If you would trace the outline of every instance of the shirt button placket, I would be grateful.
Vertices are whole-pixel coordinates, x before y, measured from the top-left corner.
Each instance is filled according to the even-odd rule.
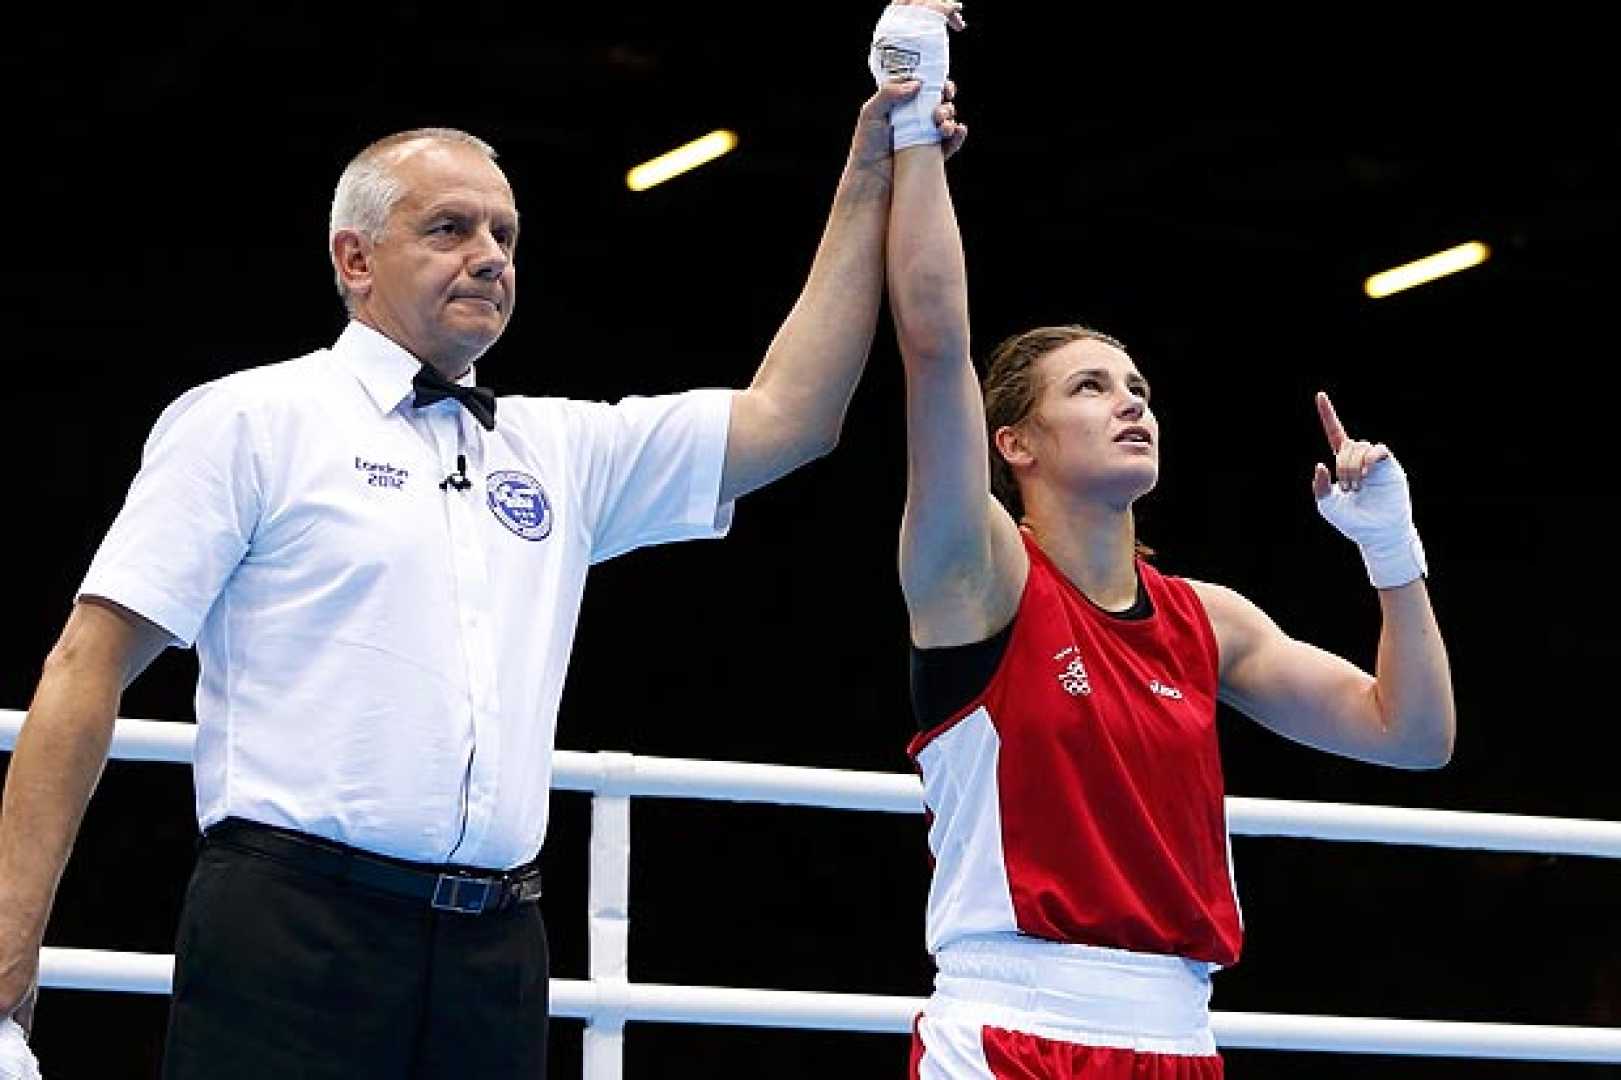
[[[467,819],[463,855],[474,855],[489,825],[493,790],[491,780],[498,760],[496,719],[499,709],[496,675],[496,651],[490,607],[492,598],[487,556],[480,533],[484,464],[482,452],[468,466],[475,485],[453,501],[449,517],[464,652],[476,751],[467,783]],[[481,433],[472,431],[465,418],[457,417],[462,421],[461,446],[478,446]]]
[[[470,761],[461,762],[461,819],[451,834],[459,838],[456,853],[458,860],[465,854],[477,823],[473,795],[475,780],[471,770],[477,770],[482,741],[479,700],[481,696],[476,666],[477,646],[474,613],[481,597],[467,569],[471,530],[467,526],[468,506],[476,492],[476,486],[463,490],[452,487],[443,489],[445,534],[449,567],[454,583],[454,612],[450,612],[457,630],[467,694],[462,712]],[[459,418],[450,409],[461,410],[453,401],[449,406],[430,407],[429,423],[436,451],[445,474],[450,474],[465,442],[459,433]]]

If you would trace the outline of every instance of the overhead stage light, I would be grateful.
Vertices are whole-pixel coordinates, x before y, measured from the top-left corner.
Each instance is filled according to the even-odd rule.
[[[737,134],[722,128],[628,170],[626,178],[627,186],[633,191],[643,191],[717,158],[734,149],[738,142]]]
[[[1427,283],[1441,277],[1480,265],[1490,257],[1490,248],[1484,242],[1471,241],[1366,278],[1363,289],[1368,297],[1377,299]]]

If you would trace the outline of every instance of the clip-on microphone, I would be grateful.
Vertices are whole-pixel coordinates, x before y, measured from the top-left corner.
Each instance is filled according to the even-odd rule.
[[[465,455],[458,454],[456,472],[446,476],[439,484],[441,491],[453,489],[459,491],[464,491],[472,487],[472,482],[466,475],[465,471],[466,465]]]

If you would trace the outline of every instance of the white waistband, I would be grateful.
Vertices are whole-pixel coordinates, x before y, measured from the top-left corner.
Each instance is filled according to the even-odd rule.
[[[1209,964],[1177,957],[1051,942],[1010,934],[995,934],[958,939],[936,953],[936,989],[924,1011],[932,1020],[997,1026],[1042,1037],[1090,1045],[1119,1047],[1154,1053],[1208,1055],[1216,1052],[1209,1026]]]

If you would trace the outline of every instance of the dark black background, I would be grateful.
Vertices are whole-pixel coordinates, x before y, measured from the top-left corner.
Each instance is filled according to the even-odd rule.
[[[1226,582],[1257,601],[1291,633],[1371,665],[1378,611],[1353,548],[1316,517],[1307,480],[1323,450],[1310,393],[1328,388],[1354,434],[1390,442],[1408,467],[1454,673],[1460,730],[1455,762],[1439,774],[1390,772],[1299,749],[1228,713],[1222,728],[1230,792],[1240,795],[1616,818],[1612,533],[1618,138],[1597,28],[1534,11],[1419,22],[1406,8],[1285,9],[1271,16],[983,2],[953,56],[971,142],[951,168],[969,263],[977,356],[1010,331],[1080,319],[1120,335],[1156,388],[1164,471],[1138,522],[1164,570]],[[347,157],[376,136],[425,123],[464,126],[495,143],[524,213],[521,307],[480,374],[503,392],[602,398],[746,382],[803,280],[868,80],[862,58],[876,5],[738,9],[627,4],[390,5],[357,11],[272,8],[66,10],[9,36],[8,251],[4,272],[9,567],[2,707],[23,709],[92,551],[121,501],[149,426],[166,402],[198,381],[328,344],[343,325],[323,250],[330,190]],[[893,566],[903,481],[898,361],[886,316],[837,452],[743,502],[730,539],[631,554],[593,573],[560,720],[560,747],[892,771],[906,769],[905,623]],[[1234,848],[1249,934],[1245,962],[1216,980],[1217,1009],[1563,1024],[1621,1022],[1621,872],[1596,860],[1238,838]],[[930,982],[920,923],[928,873],[921,818],[643,800],[635,807],[631,977],[646,981],[924,995]],[[168,952],[194,833],[189,783],[174,766],[111,763],[90,810],[47,937],[51,945]],[[906,1041],[885,1036],[631,1025],[627,1077],[900,1077]],[[52,1078],[154,1076],[166,1000],[47,991],[36,1042]],[[1233,1076],[1526,1078],[1603,1072],[1599,1067],[1232,1052]],[[559,793],[545,859],[557,976],[583,978],[586,799]],[[1360,294],[1365,274],[1470,238],[1495,248],[1485,267],[1378,303]],[[718,164],[642,195],[625,191],[625,168],[719,125],[739,131],[741,147]],[[173,652],[130,689],[124,716],[189,720],[193,659]],[[580,1024],[556,1022],[555,1074],[578,1074]]]

